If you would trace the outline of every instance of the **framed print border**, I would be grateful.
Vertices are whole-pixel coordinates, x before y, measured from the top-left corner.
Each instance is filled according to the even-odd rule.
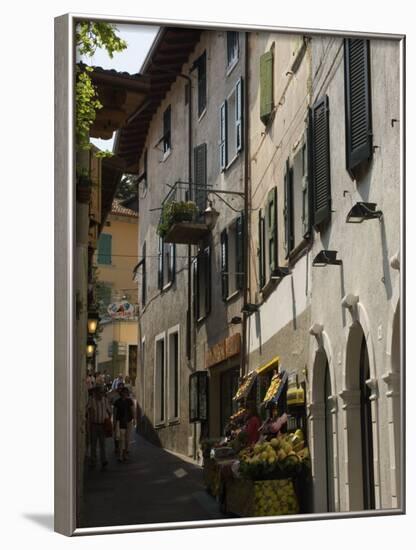
[[[68,14],[55,18],[55,348],[55,424],[54,433],[55,473],[55,531],[68,536],[206,527],[347,518],[404,514],[406,509],[405,478],[405,347],[405,317],[406,313],[405,294],[405,128],[405,36],[398,34],[370,33],[282,27],[275,26],[243,25],[234,26],[230,23],[212,23],[177,20],[147,19],[138,17],[106,16],[83,14]],[[318,513],[258,519],[247,518],[115,526],[88,528],[77,528],[77,460],[76,456],[77,438],[77,388],[80,381],[77,374],[75,345],[76,339],[75,323],[77,307],[76,300],[75,195],[74,77],[75,55],[74,35],[76,22],[81,20],[107,21],[115,23],[161,25],[200,28],[214,30],[223,29],[266,31],[349,37],[362,37],[400,41],[401,46],[401,153],[401,169],[400,255],[402,266],[400,273],[400,303],[401,342],[400,355],[402,368],[400,409],[402,426],[401,443],[401,475],[402,503],[399,509],[352,512]]]

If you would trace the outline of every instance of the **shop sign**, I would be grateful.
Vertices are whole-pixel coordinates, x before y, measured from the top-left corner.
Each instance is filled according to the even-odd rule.
[[[205,363],[207,368],[211,367],[215,365],[224,361],[229,358],[239,354],[241,347],[241,340],[240,333],[237,333],[223,340],[217,344],[213,346],[206,352]]]
[[[126,301],[119,301],[121,302],[116,302],[109,305],[107,309],[107,312],[112,319],[133,319],[135,316],[135,306]]]

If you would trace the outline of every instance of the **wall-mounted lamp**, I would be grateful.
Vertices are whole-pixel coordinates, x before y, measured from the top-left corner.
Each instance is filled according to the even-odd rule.
[[[88,314],[87,327],[89,336],[90,335],[94,335],[97,329],[99,320],[99,316],[97,311],[90,311]]]
[[[400,270],[400,255],[398,252],[397,254],[391,257],[390,260],[390,265],[393,269],[398,270]]]
[[[337,251],[327,250],[321,250],[314,259],[312,265],[316,267],[321,267],[329,265],[342,265],[342,260],[336,260]]]
[[[289,268],[283,267],[278,267],[272,271],[271,274],[271,279],[274,280],[279,280],[286,276],[290,274]]]
[[[260,307],[256,304],[246,303],[241,310],[242,314],[243,313],[249,314],[257,312],[259,308]]]
[[[351,294],[347,294],[342,298],[341,303],[344,308],[352,308],[356,306],[359,300],[359,297],[355,295]]]
[[[380,219],[383,215],[382,211],[376,210],[377,204],[375,203],[357,202],[351,209],[347,215],[346,219],[346,223],[361,223],[365,220],[372,219]]]
[[[239,316],[233,316],[230,321],[230,325],[231,324],[237,325],[242,323],[242,318]]]
[[[204,214],[205,223],[210,230],[211,230],[215,227],[217,220],[219,216],[219,212],[214,208],[211,201],[210,200],[209,205],[206,209],[203,214]]]
[[[95,340],[91,337],[89,337],[87,341],[86,352],[86,354],[87,358],[91,358],[93,357],[95,352],[96,346]]]

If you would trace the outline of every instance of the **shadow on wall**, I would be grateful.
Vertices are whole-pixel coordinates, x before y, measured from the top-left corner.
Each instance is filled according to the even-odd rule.
[[[158,447],[162,447],[162,443],[160,439],[158,434],[149,418],[144,414],[143,414],[140,406],[138,404],[137,411],[137,415],[136,432],[146,439],[151,444]]]

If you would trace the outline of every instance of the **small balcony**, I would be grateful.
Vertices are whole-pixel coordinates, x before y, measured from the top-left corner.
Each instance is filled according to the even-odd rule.
[[[162,237],[166,243],[187,244],[198,244],[210,233],[211,229],[204,214],[206,203],[206,193],[194,193],[189,189],[190,185],[182,182],[177,182],[171,188],[171,190],[162,202],[161,215],[157,231],[160,237]],[[191,193],[195,196],[195,200],[187,200]]]

